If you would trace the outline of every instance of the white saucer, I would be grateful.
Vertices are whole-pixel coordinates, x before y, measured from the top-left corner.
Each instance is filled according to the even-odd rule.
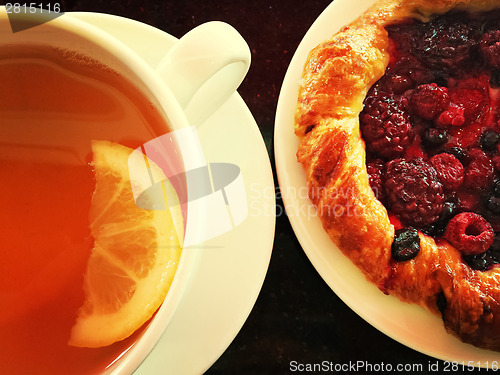
[[[245,185],[249,213],[244,222],[230,232],[205,242],[198,271],[193,277],[174,316],[159,342],[145,361],[136,371],[135,375],[150,374],[199,375],[206,371],[226,349],[244,324],[260,292],[268,267],[274,239],[275,221],[275,193],[272,171],[266,148],[257,125],[245,103],[238,94],[234,94],[214,115],[201,125],[198,131],[207,162],[226,162],[239,166]],[[108,32],[126,44],[146,60],[151,66],[156,67],[164,53],[176,43],[176,38],[162,31],[139,22],[110,15],[76,12],[67,14],[90,23]]]
[[[307,256],[320,275],[336,294],[355,312],[373,326],[399,342],[422,353],[447,361],[452,361],[471,366],[496,368],[500,365],[499,353],[483,350],[461,342],[445,331],[441,318],[415,305],[406,304],[391,296],[386,296],[374,285],[368,282],[362,274],[340,251],[332,242],[324,230],[307,195],[307,182],[301,166],[297,161],[296,156],[298,141],[293,132],[295,111],[299,84],[303,67],[309,51],[322,41],[328,38],[368,8],[376,0],[358,0],[354,8],[351,0],[335,0],[321,14],[307,32],[294,55],[286,74],[278,102],[275,127],[275,148],[276,166],[282,197],[293,229]],[[342,324],[336,321],[331,324]]]

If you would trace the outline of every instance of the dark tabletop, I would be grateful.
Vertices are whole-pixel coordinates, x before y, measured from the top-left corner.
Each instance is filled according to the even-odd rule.
[[[211,375],[227,374],[252,375],[306,373],[294,371],[293,363],[310,364],[326,361],[336,364],[347,364],[359,361],[372,366],[372,371],[349,368],[342,372],[326,371],[315,373],[383,373],[384,366],[392,365],[395,372],[396,364],[415,364],[420,373],[451,373],[445,371],[445,363],[417,352],[402,345],[383,334],[364,321],[340,300],[325,283],[310,263],[294,235],[286,215],[277,217],[275,242],[268,272],[258,299],[247,321],[233,342],[206,374]],[[289,1],[285,0],[61,0],[62,11],[88,11],[108,13],[134,19],[159,28],[179,38],[196,26],[208,21],[217,20],[229,23],[239,31],[248,43],[252,52],[252,64],[247,77],[238,91],[251,111],[264,137],[274,170],[273,141],[274,117],[281,84],[292,56],[305,33],[318,16],[329,5],[330,0]],[[440,371],[429,371],[429,365],[439,366]]]

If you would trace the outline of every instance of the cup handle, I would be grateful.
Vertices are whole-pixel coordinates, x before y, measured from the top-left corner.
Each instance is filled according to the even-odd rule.
[[[244,39],[232,26],[220,21],[212,21],[198,26],[183,36],[179,41],[160,62],[156,70],[173,93],[184,110],[190,125],[200,125],[221,106],[236,90],[244,78],[249,68],[251,57],[250,50]]]

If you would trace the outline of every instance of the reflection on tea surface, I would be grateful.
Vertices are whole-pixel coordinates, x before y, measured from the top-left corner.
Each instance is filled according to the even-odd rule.
[[[82,281],[83,275],[92,244],[88,226],[88,212],[94,185],[94,176],[89,164],[92,139],[110,140],[134,148],[166,132],[167,128],[159,112],[144,95],[120,75],[92,60],[67,51],[32,46],[5,48],[0,53],[0,197],[3,206],[0,215],[0,366],[5,374],[77,374],[100,372],[133,343],[140,333],[122,342],[100,349],[84,349],[68,347],[67,342],[78,309],[83,303]]]

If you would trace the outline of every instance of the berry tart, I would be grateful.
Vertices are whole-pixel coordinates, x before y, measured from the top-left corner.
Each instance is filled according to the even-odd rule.
[[[315,204],[325,230],[340,249],[384,293],[394,295],[407,302],[419,304],[442,316],[446,328],[463,341],[484,348],[500,351],[500,3],[496,0],[381,0],[360,17],[311,51],[303,71],[295,117],[295,133],[299,139],[297,157],[306,172],[310,200]]]

